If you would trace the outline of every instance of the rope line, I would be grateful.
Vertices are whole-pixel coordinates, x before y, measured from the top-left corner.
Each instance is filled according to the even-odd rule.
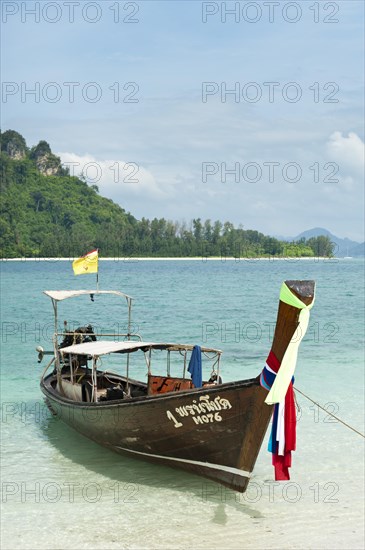
[[[298,392],[314,404],[324,411],[329,415],[336,419],[339,422],[361,436],[361,437],[365,438],[365,435],[348,424],[332,413],[327,410],[323,407],[317,402],[313,400],[308,396],[296,387],[294,390]]]

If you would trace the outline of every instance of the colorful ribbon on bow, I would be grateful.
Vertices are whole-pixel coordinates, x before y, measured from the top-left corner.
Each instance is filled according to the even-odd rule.
[[[296,446],[296,414],[293,385],[294,381],[294,377],[292,377],[284,400],[280,403],[276,403],[274,407],[272,426],[268,449],[272,454],[272,463],[275,469],[275,480],[290,480],[289,469],[291,466],[291,452],[295,450]],[[267,359],[266,365],[263,370],[260,377],[260,385],[270,391],[280,367],[280,363],[271,350]]]
[[[296,447],[296,415],[293,384],[299,345],[305,334],[309,323],[310,311],[314,302],[314,296],[311,304],[307,305],[291,292],[288,286],[283,282],[280,293],[280,300],[285,303],[301,310],[298,319],[298,326],[288,345],[281,363],[278,360],[272,351],[270,352],[265,366],[260,377],[260,384],[270,392],[264,401],[268,404],[274,404],[273,422],[268,449],[272,454],[272,461],[275,468],[275,480],[290,480],[288,469],[291,465],[291,453]]]

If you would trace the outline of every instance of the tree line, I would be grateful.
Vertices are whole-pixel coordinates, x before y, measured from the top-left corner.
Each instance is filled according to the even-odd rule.
[[[90,186],[81,178],[71,176],[61,166],[57,167],[58,158],[51,151],[47,142],[41,141],[36,148],[28,149],[22,136],[11,130],[1,135],[0,171],[1,185],[0,252],[2,257],[76,257],[97,246],[104,257],[236,257],[290,257],[333,256],[334,245],[326,235],[289,243],[240,226],[235,227],[232,222],[197,218],[190,221],[174,221],[163,218],[137,220],[134,216],[112,201],[99,195],[96,186]],[[54,167],[53,176],[40,173],[39,158],[42,166]]]

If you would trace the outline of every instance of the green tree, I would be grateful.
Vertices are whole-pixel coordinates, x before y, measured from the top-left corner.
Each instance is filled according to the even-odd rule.
[[[193,231],[194,239],[195,239],[197,243],[201,241],[203,236],[203,226],[201,222],[201,218],[196,218],[198,219],[193,219]]]
[[[335,244],[331,241],[329,237],[325,235],[322,235],[308,239],[306,244],[311,248],[315,256],[324,257],[333,257],[333,255]]]

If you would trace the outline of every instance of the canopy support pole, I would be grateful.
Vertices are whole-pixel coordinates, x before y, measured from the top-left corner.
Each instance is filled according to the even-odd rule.
[[[128,335],[128,340],[130,340],[131,330],[131,318],[132,302],[132,298],[128,297],[127,299],[128,309],[128,331],[127,329]]]
[[[184,363],[183,374],[183,378],[185,381],[186,372],[186,368],[187,356],[187,352],[185,349],[184,354]]]
[[[97,358],[96,355],[93,359],[92,372],[92,378],[93,390],[92,401],[95,402],[97,401],[97,379],[96,366]]]
[[[59,386],[60,388],[61,386],[61,381],[60,360],[60,356],[58,346],[58,319],[57,302],[56,300],[52,298],[52,304],[54,312],[54,328],[53,343],[54,355],[57,377],[57,382]]]

